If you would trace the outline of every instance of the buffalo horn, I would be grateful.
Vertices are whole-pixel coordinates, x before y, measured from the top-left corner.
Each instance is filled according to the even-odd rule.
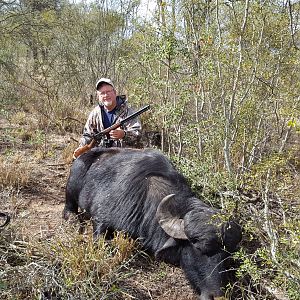
[[[0,212],[0,217],[6,218],[5,222],[4,223],[0,225],[0,227],[5,227],[10,221],[10,216],[5,213]]]
[[[170,236],[177,239],[187,239],[187,237],[184,231],[184,220],[179,218],[177,212],[176,202],[174,199],[175,194],[171,194],[167,196],[163,198],[163,199],[159,205],[156,212],[156,217],[158,221],[158,222],[165,232]]]

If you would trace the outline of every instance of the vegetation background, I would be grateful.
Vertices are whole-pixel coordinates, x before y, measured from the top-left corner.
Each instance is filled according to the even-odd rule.
[[[1,156],[0,163],[1,207],[10,211],[17,220],[21,213],[20,202],[32,179],[35,163],[43,164],[60,150],[65,163],[70,163],[70,155],[76,144],[89,111],[96,102],[94,84],[99,77],[111,77],[116,84],[119,92],[127,94],[132,105],[138,108],[148,104],[152,105],[152,111],[142,118],[145,132],[159,131],[162,138],[161,150],[167,154],[186,177],[195,191],[209,203],[239,217],[244,229],[244,236],[241,248],[235,256],[237,263],[237,277],[233,286],[228,286],[227,295],[233,299],[299,299],[300,281],[300,220],[299,216],[300,124],[300,1],[171,0],[150,2],[154,10],[146,16],[139,0],[107,0],[85,1],[49,0],[0,0],[0,71]],[[89,237],[82,248],[82,237],[71,235],[72,239],[59,233],[48,239],[31,240],[12,225],[0,233],[0,299],[92,299],[92,295],[102,293],[102,299],[132,299],[122,289],[122,285],[106,279],[109,274],[119,278],[120,266],[125,266],[135,253],[131,240],[118,235],[113,246],[102,241],[100,254],[89,247]],[[29,276],[34,264],[41,266],[37,278]],[[59,149],[53,136],[61,136],[64,142]],[[97,270],[95,261],[104,263]],[[25,280],[28,276],[34,280],[30,284]],[[30,156],[23,154],[30,148]],[[84,267],[79,261],[87,262]]]

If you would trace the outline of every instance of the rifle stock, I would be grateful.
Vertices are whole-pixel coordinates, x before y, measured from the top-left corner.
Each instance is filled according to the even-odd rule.
[[[93,148],[96,144],[96,140],[94,139],[92,139],[92,141],[90,143],[76,149],[73,154],[73,158],[75,159],[79,157],[79,156]]]

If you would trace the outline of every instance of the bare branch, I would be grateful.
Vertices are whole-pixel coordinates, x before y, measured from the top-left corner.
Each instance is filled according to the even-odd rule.
[[[296,50],[300,50],[300,48],[296,45],[295,40],[295,33],[293,28],[293,24],[292,9],[292,5],[290,0],[288,0],[289,17],[290,21],[290,29],[292,41],[293,45]]]

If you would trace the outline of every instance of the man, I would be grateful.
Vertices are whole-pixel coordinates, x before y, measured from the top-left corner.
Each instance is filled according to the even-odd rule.
[[[120,121],[135,112],[127,106],[127,100],[125,96],[117,96],[116,90],[112,81],[107,78],[102,78],[96,82],[97,97],[99,104],[92,111],[89,116],[85,125],[82,138],[80,140],[80,147],[90,143],[92,139],[92,134],[97,133],[109,127],[115,123]],[[141,126],[140,121],[136,118],[126,123],[122,128],[118,128],[110,131],[105,138],[101,140],[99,146],[106,147],[120,147],[133,146],[137,143],[141,133]]]

